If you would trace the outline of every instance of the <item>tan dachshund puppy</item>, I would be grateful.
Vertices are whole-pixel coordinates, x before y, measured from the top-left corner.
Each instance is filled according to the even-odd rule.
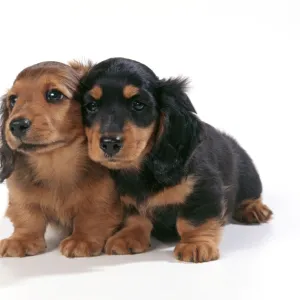
[[[62,254],[68,257],[78,257],[100,255],[106,241],[117,229],[122,219],[122,212],[117,192],[107,170],[96,165],[88,157],[86,139],[82,123],[80,104],[73,99],[80,77],[91,67],[90,63],[86,66],[78,62],[71,62],[69,66],[58,62],[43,62],[31,66],[25,69],[18,75],[9,91],[2,97],[1,112],[2,117],[0,159],[1,159],[0,182],[6,180],[9,193],[9,203],[6,215],[12,222],[14,226],[14,231],[11,237],[0,242],[0,256],[21,257],[28,255],[35,255],[44,251],[46,247],[44,236],[47,224],[54,223],[61,225],[69,230],[70,236],[61,242],[60,247]]]

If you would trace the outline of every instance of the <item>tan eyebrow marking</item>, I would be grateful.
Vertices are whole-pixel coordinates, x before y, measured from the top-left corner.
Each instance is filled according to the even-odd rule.
[[[102,96],[103,95],[103,91],[101,87],[96,85],[89,91],[89,93],[95,100],[99,100]]]
[[[125,98],[129,99],[134,96],[138,94],[139,92],[139,88],[133,85],[126,85],[123,89],[123,94]]]

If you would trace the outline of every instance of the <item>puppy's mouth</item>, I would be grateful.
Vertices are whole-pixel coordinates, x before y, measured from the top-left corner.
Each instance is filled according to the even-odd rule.
[[[105,154],[104,159],[105,161],[109,163],[132,163],[133,161],[134,160],[129,160],[118,158],[119,157],[107,156]]]
[[[137,161],[133,159],[125,159],[109,156],[111,157],[107,157],[99,159],[98,162],[110,169],[120,169],[135,168],[136,164],[137,166]]]
[[[136,161],[134,160],[124,160],[113,158],[109,157],[111,158],[107,158],[106,161],[107,163],[116,164],[124,164],[124,165],[128,164],[132,164]]]
[[[31,143],[24,143],[24,142],[16,149],[23,152],[36,152],[48,150],[62,146],[65,143],[62,141],[55,141],[57,142],[47,143],[35,143],[37,144]]]

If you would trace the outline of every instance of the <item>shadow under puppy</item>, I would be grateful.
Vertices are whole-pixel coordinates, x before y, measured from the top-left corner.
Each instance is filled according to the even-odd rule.
[[[101,168],[89,159],[79,103],[73,99],[80,77],[86,72],[91,65],[83,65],[75,61],[67,65],[57,62],[44,62],[33,65],[20,72],[9,91],[2,98],[1,108],[2,112],[0,157],[1,161],[0,179],[2,183],[6,179],[9,195],[9,203],[6,214],[14,224],[14,231],[11,237],[0,242],[0,256],[21,257],[27,255],[35,255],[44,251],[46,247],[44,236],[47,223],[55,223],[67,228],[71,235],[61,242],[60,247],[62,254],[68,257],[74,257],[98,255],[102,252],[106,239],[111,236],[121,222],[122,214],[117,193],[113,181],[105,168]]]
[[[83,119],[88,140],[90,158],[110,169],[121,196],[121,200],[128,209],[124,227],[107,241],[105,249],[108,254],[125,254],[146,251],[149,245],[151,231],[157,238],[168,238],[176,235],[181,238],[175,249],[175,256],[180,260],[192,262],[203,262],[219,259],[219,246],[222,229],[228,217],[232,216],[239,221],[247,224],[268,222],[273,212],[261,202],[262,187],[260,178],[251,159],[234,139],[202,121],[196,116],[196,112],[185,91],[187,81],[178,78],[165,80],[160,80],[147,66],[132,60],[121,58],[111,58],[94,66],[81,81],[80,99],[83,111]]]

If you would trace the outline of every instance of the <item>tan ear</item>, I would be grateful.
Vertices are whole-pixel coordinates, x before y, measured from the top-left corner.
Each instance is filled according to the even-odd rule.
[[[92,61],[90,60],[85,61],[87,62],[82,62],[77,60],[73,60],[68,62],[68,65],[73,68],[76,72],[78,72],[80,76],[84,76],[93,66],[94,65]]]

